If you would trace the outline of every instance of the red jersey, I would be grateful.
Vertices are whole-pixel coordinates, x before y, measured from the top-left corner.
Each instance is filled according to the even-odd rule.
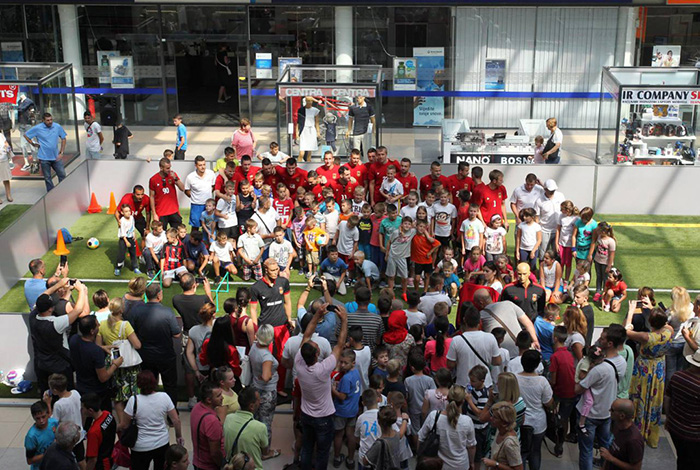
[[[178,175],[173,170],[166,178],[159,172],[149,179],[149,190],[153,191],[156,213],[160,217],[179,213],[179,203],[178,203],[176,183],[179,179]]]
[[[294,199],[289,198],[283,201],[275,198],[273,202],[273,207],[278,213],[280,217],[278,222],[281,227],[287,227],[290,221],[293,216],[294,206]]]
[[[374,191],[374,199],[375,203],[385,201],[384,196],[380,192],[381,185],[383,180],[386,175],[388,167],[392,165],[396,168],[398,174],[401,165],[397,161],[388,159],[386,163],[382,165],[375,162],[370,166],[368,166],[368,175],[371,179],[373,173],[374,182],[375,186]]]
[[[495,189],[491,189],[490,185],[484,185],[484,187],[480,189],[478,193],[480,201],[479,200],[481,214],[483,219],[486,223],[490,222],[492,216],[498,214],[504,219],[505,215],[502,210],[502,203],[507,200],[507,192],[504,186],[501,186]]]
[[[367,172],[367,167],[363,164],[358,165],[354,167],[351,166],[350,163],[345,163],[342,167],[348,168],[350,174],[357,182],[360,186],[364,186]]]
[[[403,186],[404,196],[407,196],[410,192],[418,189],[418,180],[416,176],[411,173],[404,177],[399,173],[397,173],[396,178],[398,180],[402,183]]]
[[[261,168],[256,166],[251,166],[246,174],[240,165],[235,168],[234,175],[231,180],[236,183],[236,190],[238,193],[239,186],[241,181],[247,180],[249,183],[253,184],[254,179],[255,175]]]
[[[448,178],[442,175],[440,175],[437,179],[433,179],[430,173],[420,179],[419,185],[420,189],[421,198],[424,199],[427,192],[433,188],[433,184],[436,180],[440,182],[444,188],[448,189]]]
[[[560,347],[550,356],[550,372],[556,372],[556,383],[553,388],[554,395],[559,398],[569,399],[576,397],[575,388],[575,367],[573,357],[566,347]]]
[[[339,180],[334,182],[331,186],[334,192],[334,197],[337,203],[345,199],[353,199],[354,195],[354,191],[359,185],[359,183],[350,181],[344,187]]]
[[[280,177],[289,190],[291,198],[296,198],[297,189],[300,187],[305,187],[307,184],[307,176],[308,172],[300,168],[296,169],[293,175],[289,175],[286,167],[277,167],[277,173]]]
[[[284,168],[279,167],[275,167],[275,173],[271,174],[272,175],[267,175],[263,172],[263,183],[272,187],[272,194],[274,198],[277,198],[277,184],[284,181],[279,171],[281,168],[284,172]]]
[[[326,169],[325,165],[320,165],[316,170],[320,178],[325,177],[327,182],[328,183],[338,180],[338,175],[339,165],[332,165],[330,169]]]
[[[610,282],[612,281],[605,281],[605,290],[612,290],[615,297],[622,297],[627,289],[627,284],[623,281],[616,282],[616,281]]]
[[[94,470],[111,470],[113,462],[112,459],[112,453],[116,436],[116,421],[113,416],[107,411],[103,411],[101,415],[94,421],[87,432],[87,439],[86,458],[96,458]]]
[[[461,230],[462,222],[467,219],[468,219],[469,209],[469,204],[465,204],[467,205],[459,206],[458,208],[457,225]]]
[[[149,213],[151,212],[150,203],[150,197],[144,194],[141,202],[137,204],[134,200],[132,192],[123,196],[120,201],[117,207],[120,214],[122,205],[127,204],[132,210],[134,218],[143,218],[143,214],[141,214],[144,210]]]
[[[235,183],[236,183],[233,178],[229,179],[224,176],[220,174],[218,174],[216,179],[215,181],[215,185],[214,187],[215,191],[219,191],[223,194],[225,194],[225,186],[226,182],[231,181]],[[238,187],[236,187],[236,191],[234,192],[238,193]],[[217,200],[220,198],[216,198]]]
[[[183,261],[185,256],[184,247],[182,243],[178,242],[176,246],[169,243],[163,246],[163,251],[161,257],[165,262],[163,270],[166,271],[175,269],[184,265]]]
[[[314,195],[316,201],[320,203],[324,200],[322,193],[324,186],[320,184],[318,184],[312,187],[307,185],[306,189]]]
[[[459,192],[464,189],[468,189],[472,193],[474,186],[473,180],[469,177],[467,177],[460,179],[458,174],[447,177],[447,188],[452,196],[453,204],[457,205],[460,203],[459,196]]]

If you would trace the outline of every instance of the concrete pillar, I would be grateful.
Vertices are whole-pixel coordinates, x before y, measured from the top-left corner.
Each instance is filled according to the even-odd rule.
[[[335,39],[336,65],[353,65],[353,7],[344,6],[342,7],[335,7]],[[336,77],[337,82],[342,82],[349,83],[353,82],[353,75],[351,71],[344,71],[342,72],[337,72]]]
[[[73,64],[74,87],[80,87],[84,86],[80,39],[77,9],[77,5],[57,5],[61,26],[61,39],[63,54],[63,62]],[[76,94],[76,105],[77,113],[76,120],[81,121],[86,108],[85,103],[85,96],[82,94]]]
[[[618,25],[615,66],[633,66],[634,62],[636,46],[636,30],[639,8],[635,7],[620,7],[618,17]]]

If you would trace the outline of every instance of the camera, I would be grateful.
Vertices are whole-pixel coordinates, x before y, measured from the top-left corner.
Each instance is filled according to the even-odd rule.
[[[206,278],[202,276],[198,277],[196,277],[195,280],[197,283],[201,284],[206,282]]]
[[[315,277],[313,283],[313,288],[316,289],[323,290],[323,282],[321,278],[319,277]]]
[[[337,305],[335,305],[331,304],[327,306],[327,311],[337,313],[339,310]]]
[[[73,278],[72,277],[69,281],[69,285],[72,286],[74,286],[77,281],[77,279]]]
[[[115,360],[119,358],[120,356],[120,350],[118,349],[112,349],[111,351],[112,359]]]

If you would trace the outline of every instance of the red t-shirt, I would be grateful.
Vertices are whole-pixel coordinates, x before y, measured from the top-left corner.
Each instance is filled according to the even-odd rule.
[[[410,173],[404,177],[399,173],[397,173],[396,178],[398,180],[402,183],[403,187],[404,195],[408,195],[412,191],[418,189],[418,180],[416,176]]]
[[[294,206],[294,199],[288,198],[283,201],[275,198],[273,202],[274,209],[278,212],[280,218],[278,222],[280,226],[286,227],[293,216]]]
[[[473,180],[469,177],[463,178],[465,179],[460,179],[458,174],[448,176],[447,181],[447,187],[451,194],[453,202],[456,206],[460,202],[459,197],[459,192],[464,189],[468,189],[472,193],[474,186]]]
[[[367,167],[363,164],[358,165],[354,167],[351,166],[349,162],[341,166],[348,168],[352,177],[357,181],[359,185],[364,186],[366,174],[367,174]]]
[[[467,219],[468,219],[469,208],[469,204],[462,206],[458,206],[457,226],[461,231],[462,222]]]
[[[220,174],[218,174],[215,181],[215,185],[214,187],[215,191],[219,191],[223,194],[225,194],[225,186],[226,182],[231,181],[237,184],[237,183],[233,178],[231,179],[226,178]],[[238,187],[236,187],[236,191],[234,192],[238,193]]]
[[[149,190],[154,192],[154,197],[156,213],[159,217],[162,217],[174,214],[179,213],[179,205],[177,195],[176,181],[180,181],[178,175],[173,171],[166,178],[159,172],[149,179]]]
[[[606,291],[611,289],[615,297],[621,297],[627,289],[627,285],[624,281],[620,281],[616,283],[607,281],[605,283],[605,289]]]
[[[375,203],[385,201],[384,196],[380,192],[381,185],[386,174],[389,166],[392,165],[397,169],[397,175],[401,165],[397,161],[388,159],[386,163],[382,165],[375,163],[368,167],[368,177],[373,177],[370,175],[374,174],[374,181],[375,185],[374,192],[374,199]]]
[[[483,185],[485,186],[478,191],[480,201],[479,202],[481,214],[484,221],[490,222],[492,216],[497,214],[504,218],[505,216],[502,211],[502,203],[507,200],[507,191],[503,185],[495,189],[491,189],[490,185]]]
[[[444,188],[448,189],[448,178],[440,174],[436,181],[434,178],[429,174],[420,179],[419,185],[420,189],[421,196],[424,200],[426,194],[429,190],[433,188],[433,183],[438,180]]]
[[[330,169],[326,169],[325,165],[320,165],[316,170],[320,178],[326,177],[326,183],[329,183],[338,180],[338,175],[339,165],[332,165]],[[323,183],[322,179],[320,183]]]
[[[567,399],[575,397],[575,369],[573,357],[566,347],[560,347],[550,356],[550,373],[556,372],[556,383],[553,388],[554,397]]]
[[[95,470],[111,470],[112,466],[112,452],[114,445],[116,434],[116,421],[112,415],[107,411],[103,411],[101,415],[94,421],[87,432],[87,439],[86,458],[96,458]]]
[[[210,452],[209,441],[223,443],[223,427],[217,416],[215,411],[207,407],[201,403],[197,403],[192,410],[190,418],[191,430],[191,437],[193,445],[193,464],[196,468],[212,470],[220,467],[214,465]]]
[[[344,187],[339,181],[335,181],[331,186],[333,188],[335,200],[339,202],[345,199],[352,199],[354,196],[354,192],[355,188],[359,186],[359,183],[350,181]]]
[[[239,188],[240,182],[246,180],[252,184],[254,180],[255,174],[262,168],[255,166],[251,166],[246,175],[240,165],[235,168],[234,175],[231,180],[235,182],[237,190],[237,192]]]
[[[305,187],[307,184],[307,171],[306,171],[298,167],[293,175],[289,175],[289,174],[285,167],[277,167],[277,173],[282,181],[286,185],[290,192],[290,196],[295,199],[298,187]]]
[[[263,183],[272,187],[272,194],[275,199],[278,195],[277,190],[277,186],[279,182],[284,182],[283,178],[279,170],[287,171],[283,168],[279,167],[275,167],[275,173],[268,175],[263,172]]]
[[[141,218],[145,217],[140,213],[144,210],[149,213],[151,212],[150,205],[150,197],[144,194],[142,200],[138,205],[134,200],[132,192],[123,196],[119,202],[117,210],[121,213],[121,208],[123,204],[127,204],[132,210],[134,218]]]
[[[324,200],[322,193],[324,186],[320,184],[318,184],[312,187],[308,186],[307,187],[307,191],[310,191],[314,196],[316,201],[320,203]]]
[[[435,239],[434,238],[432,243],[429,242],[426,236],[418,234],[412,239],[411,250],[411,259],[417,264],[432,264],[433,258],[428,256],[429,252],[435,247],[440,246],[440,242]]]

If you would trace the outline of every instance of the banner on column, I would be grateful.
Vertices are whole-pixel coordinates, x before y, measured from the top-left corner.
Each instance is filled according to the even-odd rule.
[[[255,58],[256,78],[261,79],[272,79],[272,53],[256,53]]]
[[[415,58],[403,58],[395,57],[393,60],[393,86],[394,90],[411,91],[416,90],[416,84],[417,80],[416,73],[416,62]]]
[[[485,59],[485,90],[498,91],[505,91],[506,60],[500,59]]]
[[[110,84],[110,58],[117,57],[120,55],[120,51],[113,51],[96,51],[98,68],[99,82],[101,84]]]
[[[133,57],[129,56],[118,56],[109,58],[110,70],[110,79],[112,88],[134,88],[135,84],[134,80]]]
[[[413,53],[417,63],[417,91],[445,91],[445,71],[444,48],[440,47],[433,48],[414,48]],[[414,98],[414,126],[434,126],[441,125],[444,115],[444,97],[440,96],[423,96]]]

